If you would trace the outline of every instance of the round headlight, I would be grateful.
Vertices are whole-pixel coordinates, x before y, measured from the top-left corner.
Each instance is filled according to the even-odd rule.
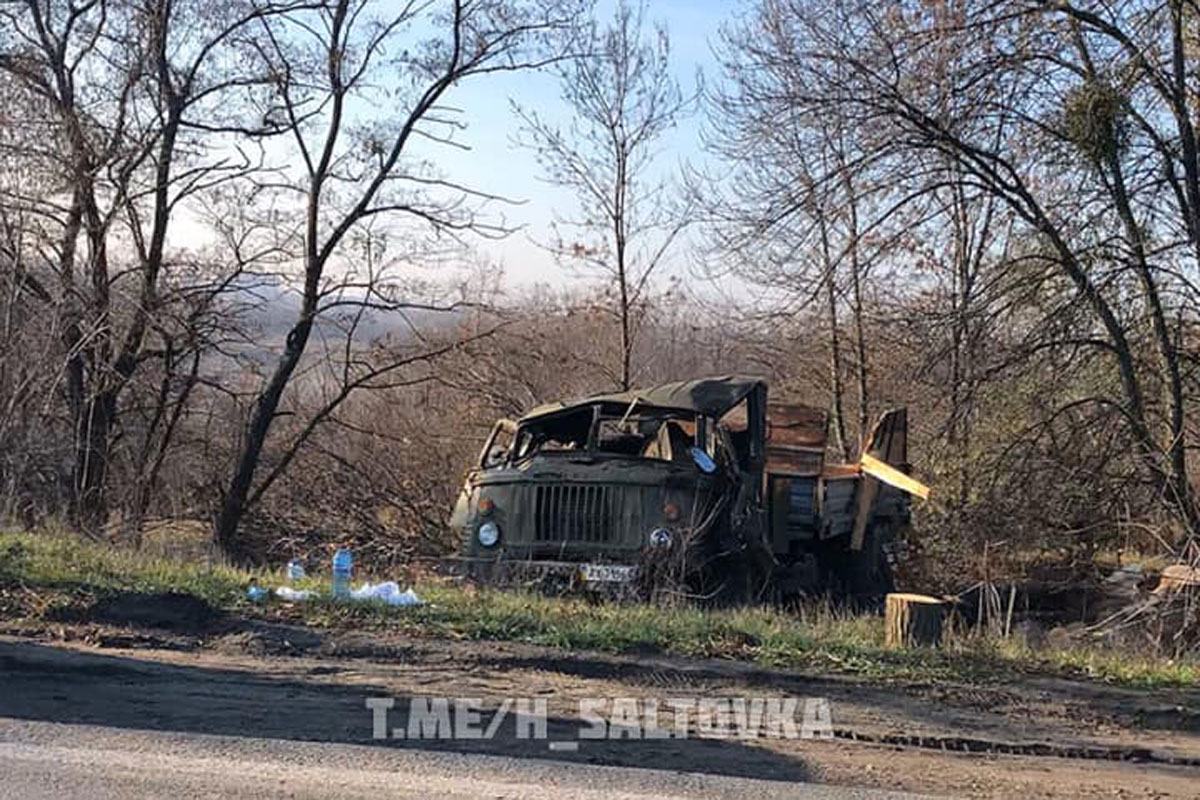
[[[480,544],[485,547],[490,547],[494,546],[498,543],[500,536],[500,530],[494,522],[488,521],[480,525],[477,532],[477,538]]]
[[[659,528],[652,531],[649,536],[649,543],[651,547],[662,549],[670,547],[673,537],[669,530],[663,528]]]

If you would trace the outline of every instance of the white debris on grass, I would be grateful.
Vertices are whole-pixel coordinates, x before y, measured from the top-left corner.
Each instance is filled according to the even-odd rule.
[[[401,591],[399,585],[393,581],[387,581],[377,584],[365,583],[358,588],[351,591],[350,595],[353,600],[377,600],[393,606],[416,606],[423,605],[423,602],[412,589]]]
[[[424,601],[411,589],[401,591],[398,584],[392,580],[378,584],[366,583],[350,592],[349,598],[358,601],[377,600],[396,607],[424,605]],[[288,586],[279,586],[274,591],[275,596],[285,601],[302,602],[314,597],[316,593],[310,590],[298,590]]]
[[[310,599],[314,593],[309,590],[298,590],[288,586],[279,586],[274,591],[276,596],[287,601],[304,601]]]

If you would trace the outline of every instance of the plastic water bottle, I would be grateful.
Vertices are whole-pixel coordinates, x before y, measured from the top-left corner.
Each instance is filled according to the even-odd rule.
[[[353,556],[347,548],[339,548],[334,554],[332,562],[332,595],[336,597],[348,597],[353,563]]]
[[[298,560],[292,559],[287,565],[287,579],[290,584],[294,584],[305,578],[306,574],[303,564]]]

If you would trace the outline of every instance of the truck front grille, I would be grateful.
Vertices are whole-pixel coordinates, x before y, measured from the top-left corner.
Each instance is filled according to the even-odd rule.
[[[609,487],[600,485],[575,484],[535,486],[535,540],[541,542],[607,542],[612,538],[613,530]]]

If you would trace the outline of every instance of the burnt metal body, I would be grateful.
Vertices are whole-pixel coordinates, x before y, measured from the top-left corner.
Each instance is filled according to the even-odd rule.
[[[515,422],[502,420],[495,425],[458,498],[450,524],[463,537],[458,567],[485,581],[516,575],[574,583],[590,574],[606,581],[658,575],[706,596],[717,591],[735,595],[833,590],[876,592],[889,589],[887,542],[908,522],[907,494],[877,485],[864,511],[864,476],[851,466],[825,467],[825,412],[803,406],[768,403],[766,383],[752,378],[727,377],[685,382],[540,407]],[[880,438],[878,428],[868,445],[876,452],[898,454],[893,434]],[[633,566],[634,570],[588,570],[581,565]],[[856,521],[865,513],[863,531],[855,537]]]

